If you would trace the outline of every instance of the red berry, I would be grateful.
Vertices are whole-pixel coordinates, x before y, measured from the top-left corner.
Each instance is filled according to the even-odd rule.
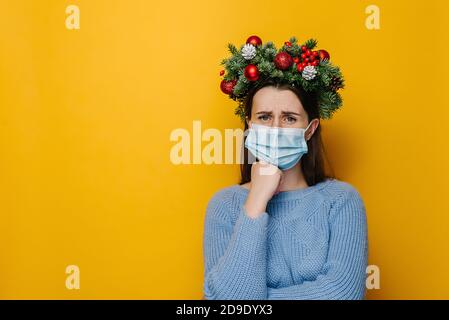
[[[306,52],[308,50],[307,46],[302,46],[301,48],[302,52]]]
[[[311,55],[311,52],[308,48],[306,51],[306,55],[309,56]]]
[[[226,71],[222,70],[220,72],[220,76],[223,76],[225,72]]]
[[[287,41],[284,43],[285,45],[290,47],[291,46],[291,42]]]
[[[301,72],[305,69],[304,68],[302,65],[303,64],[297,64],[297,69],[300,73]]]
[[[294,57],[293,59],[294,63],[298,64],[299,62],[299,58],[298,57]]]
[[[308,56],[304,53],[302,53],[301,56],[302,59],[304,59]]]
[[[314,60],[312,63],[313,66],[318,66],[319,64],[319,60]]]
[[[308,65],[307,64],[306,62],[302,62],[301,65],[303,68]]]
[[[312,63],[310,62],[306,64],[308,65],[306,66],[312,66]]]
[[[308,63],[310,61],[307,57],[306,59],[305,57],[304,62]]]

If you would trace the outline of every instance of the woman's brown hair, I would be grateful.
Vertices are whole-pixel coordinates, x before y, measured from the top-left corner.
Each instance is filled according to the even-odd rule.
[[[300,160],[302,172],[308,185],[311,186],[330,178],[335,178],[333,171],[328,163],[321,137],[321,123],[320,123],[311,138],[307,141],[308,149],[308,153],[304,154]],[[272,86],[280,90],[290,90],[295,93],[301,102],[308,116],[309,123],[314,118],[319,118],[319,109],[316,95],[312,93],[306,92],[301,88],[285,83],[279,82],[269,79],[257,87],[252,88],[247,94],[245,102],[245,115],[247,119],[251,119],[252,106],[253,102],[253,98],[257,91],[266,86]],[[251,168],[252,164],[249,161],[248,149],[244,148],[243,153],[244,157],[244,161],[241,165],[241,179],[240,184],[248,183],[251,179]],[[330,173],[327,172],[325,166],[325,160],[329,166]],[[244,129],[247,133],[248,125],[245,120]]]

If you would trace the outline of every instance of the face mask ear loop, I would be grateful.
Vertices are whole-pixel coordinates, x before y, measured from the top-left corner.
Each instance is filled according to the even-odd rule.
[[[307,131],[312,123],[311,121],[309,124],[305,129],[305,131]]]
[[[305,138],[305,134],[306,132],[309,128],[312,123],[311,121],[308,126],[304,129],[304,139],[307,141]]]

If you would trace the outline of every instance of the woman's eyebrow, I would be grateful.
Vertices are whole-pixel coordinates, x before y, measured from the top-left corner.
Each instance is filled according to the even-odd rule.
[[[287,111],[282,111],[282,114],[289,115],[294,115],[301,116],[301,114],[293,112]]]
[[[273,112],[271,111],[260,111],[255,113],[256,114],[263,114],[261,113],[266,114],[270,114]]]

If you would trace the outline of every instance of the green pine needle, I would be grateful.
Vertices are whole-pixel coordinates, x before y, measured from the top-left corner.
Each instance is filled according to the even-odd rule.
[[[228,49],[229,51],[232,55],[236,55],[238,53],[238,49],[233,44],[229,43],[228,45]]]
[[[313,39],[310,39],[306,41],[305,46],[311,50],[315,48],[317,45],[317,40]]]

